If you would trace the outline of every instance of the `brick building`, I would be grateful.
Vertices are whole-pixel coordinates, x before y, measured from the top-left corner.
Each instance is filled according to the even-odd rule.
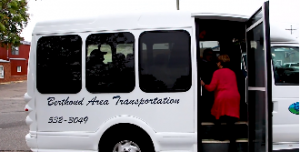
[[[22,41],[21,42],[20,46],[12,48],[7,50],[6,47],[1,47],[0,45],[0,83],[7,82],[25,80],[27,79],[27,69],[29,56],[30,48],[30,42]]]

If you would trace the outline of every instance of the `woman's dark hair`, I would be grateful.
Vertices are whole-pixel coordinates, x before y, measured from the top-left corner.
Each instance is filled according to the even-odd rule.
[[[230,59],[228,55],[226,54],[221,54],[223,55],[219,55],[218,58],[218,62],[220,62],[224,69],[225,68],[229,68],[230,64]]]
[[[206,48],[208,49],[205,49],[203,53],[203,57],[205,58],[208,54],[210,52],[213,54],[214,53],[212,49],[210,48]]]
[[[210,48],[208,48],[204,50],[203,54],[203,58],[206,59],[206,58],[209,54],[212,58],[211,59],[211,61],[216,62],[216,57],[215,52]]]

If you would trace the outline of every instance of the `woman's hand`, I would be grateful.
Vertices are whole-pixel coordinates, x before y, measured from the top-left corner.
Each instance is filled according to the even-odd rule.
[[[201,85],[204,86],[205,84],[201,79]]]

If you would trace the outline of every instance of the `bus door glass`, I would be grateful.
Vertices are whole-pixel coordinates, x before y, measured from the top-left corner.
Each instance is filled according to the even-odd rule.
[[[266,61],[271,61],[270,44],[270,38],[269,15],[269,2],[265,2],[261,8],[246,22],[246,29],[247,51],[247,73],[248,77],[247,81],[248,85],[247,94],[249,117],[249,128],[248,132],[249,136],[249,151],[262,152],[272,152],[272,108],[271,83],[271,63]]]

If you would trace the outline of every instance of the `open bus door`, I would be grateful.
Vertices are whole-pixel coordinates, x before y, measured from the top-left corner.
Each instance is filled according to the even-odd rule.
[[[249,139],[248,152],[272,152],[272,108],[271,67],[270,38],[269,15],[269,2],[267,1],[257,10],[246,23],[246,32],[247,54],[247,65],[248,75],[247,80],[248,87],[247,91],[246,100],[248,104],[248,117],[249,121],[248,134]]]

